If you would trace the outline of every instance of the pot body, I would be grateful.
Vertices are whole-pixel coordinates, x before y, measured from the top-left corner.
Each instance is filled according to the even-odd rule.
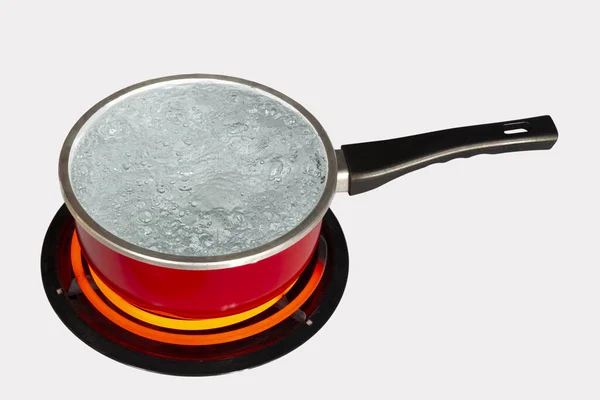
[[[107,247],[94,238],[77,224],[77,232],[82,250],[88,262],[108,286],[129,302],[141,308],[161,314],[193,319],[211,318],[232,315],[252,309],[270,300],[282,292],[297,279],[309,262],[315,250],[321,228],[321,221],[311,231],[294,244],[278,253],[254,263],[229,268],[208,270],[187,270],[151,265],[125,256]]]

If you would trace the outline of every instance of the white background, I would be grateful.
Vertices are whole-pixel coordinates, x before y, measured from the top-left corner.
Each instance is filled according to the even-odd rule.
[[[2,2],[0,8],[0,64],[2,211],[2,317],[0,336],[1,398],[130,398],[134,399],[223,398],[292,398],[515,399],[596,399],[600,397],[600,259],[598,252],[600,79],[598,11],[594,1],[406,2],[238,2],[170,1],[152,5],[148,2]],[[121,365],[87,347],[64,327],[48,304],[40,282],[39,259],[44,233],[61,202],[56,165],[62,142],[71,126],[89,107],[116,90],[139,81],[165,75],[191,72],[221,73],[251,79],[280,90],[301,103],[321,121],[337,148],[344,143],[390,138],[439,129],[547,114],[552,115],[562,136],[553,150],[461,159],[417,171],[379,189],[360,196],[337,195],[332,208],[343,225],[350,250],[351,273],[344,297],[332,319],[314,338],[284,358],[257,369],[211,378],[179,378],[154,374]]]

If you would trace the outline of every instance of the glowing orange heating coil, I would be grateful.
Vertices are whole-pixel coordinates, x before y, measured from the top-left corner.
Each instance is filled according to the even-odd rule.
[[[287,306],[266,318],[254,324],[227,332],[208,334],[183,334],[159,331],[139,324],[126,318],[111,308],[97,295],[86,277],[82,262],[82,254],[76,233],[73,233],[71,245],[71,261],[75,277],[83,293],[99,312],[118,326],[144,338],[166,343],[181,345],[208,345],[231,342],[249,337],[264,331],[278,324],[293,314],[313,293],[322,278],[325,266],[322,262],[317,262],[313,273],[305,287]],[[199,322],[199,320],[181,320],[181,322]]]
[[[105,297],[118,308],[127,314],[137,319],[155,326],[179,330],[202,330],[220,328],[238,323],[248,319],[264,311],[269,308],[282,298],[292,287],[296,281],[291,285],[282,293],[266,303],[248,311],[224,317],[195,320],[191,320],[171,318],[151,313],[139,308],[128,302],[112,290],[102,281],[88,264],[92,278]]]

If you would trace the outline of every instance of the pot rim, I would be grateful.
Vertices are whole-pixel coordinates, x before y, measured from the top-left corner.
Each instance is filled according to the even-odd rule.
[[[237,267],[263,260],[286,249],[296,243],[312,230],[322,219],[327,211],[335,193],[337,180],[337,164],[335,150],[325,130],[315,117],[297,102],[285,95],[271,88],[255,82],[231,76],[210,74],[180,74],[143,81],[120,90],[100,101],[87,111],[74,125],[64,141],[59,158],[59,178],[62,195],[66,205],[78,225],[101,243],[116,252],[133,259],[156,266],[184,270],[213,270]],[[187,80],[205,79],[227,81],[245,85],[264,91],[288,104],[302,114],[314,128],[320,138],[325,149],[328,165],[326,181],[322,196],[313,209],[296,227],[278,238],[255,248],[229,254],[216,256],[183,256],[153,251],[126,241],[111,233],[97,223],[83,208],[75,196],[69,177],[69,162],[71,149],[83,125],[98,111],[113,101],[128,93],[146,86],[177,80]]]

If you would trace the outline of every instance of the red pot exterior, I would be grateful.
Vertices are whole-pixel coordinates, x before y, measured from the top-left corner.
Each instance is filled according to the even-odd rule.
[[[80,243],[87,260],[107,285],[125,299],[138,307],[164,314],[196,319],[217,317],[235,314],[254,308],[272,299],[288,287],[302,272],[310,260],[316,247],[321,227],[319,222],[307,235],[285,250],[255,263],[231,268],[211,270],[185,270],[156,266],[135,260],[118,253],[102,244],[77,225],[77,232]]]

